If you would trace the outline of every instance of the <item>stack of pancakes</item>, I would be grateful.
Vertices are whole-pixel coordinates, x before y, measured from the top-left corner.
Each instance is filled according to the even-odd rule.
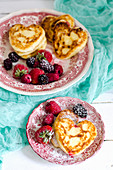
[[[96,128],[93,123],[87,120],[84,120],[79,123],[76,126],[73,120],[75,119],[74,113],[69,110],[64,110],[62,111],[61,111],[54,122],[53,127],[54,133],[55,135],[51,141],[52,143],[55,147],[59,147],[66,153],[70,155],[76,155],[81,153],[88,147],[92,144],[97,135],[97,131]]]
[[[15,24],[17,25],[12,26],[9,31],[9,40],[11,45],[16,53],[20,56],[25,59],[30,57],[34,55],[36,55],[37,51],[41,49],[45,49],[47,44],[47,42],[44,29],[41,26],[37,25],[34,24],[27,27],[23,26],[25,25],[19,24]]]
[[[66,59],[70,58],[75,55],[86,46],[88,40],[88,36],[87,31],[86,31],[79,27],[75,27],[74,18],[68,14],[64,15],[62,15],[58,17],[54,16],[48,16],[44,17],[41,23],[41,25],[44,29],[46,34],[47,40],[52,43],[55,54],[57,58],[62,59]]]

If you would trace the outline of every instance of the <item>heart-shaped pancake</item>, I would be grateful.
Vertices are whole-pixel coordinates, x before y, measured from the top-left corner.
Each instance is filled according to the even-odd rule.
[[[27,27],[23,26],[25,25],[19,24],[15,24],[17,25],[12,26],[9,31],[9,40],[11,45],[15,51],[23,52],[27,52],[32,51],[39,45],[41,41],[45,36],[45,32],[41,26],[37,25],[34,24]]]
[[[65,15],[57,16],[59,17],[50,15],[44,17],[42,20],[41,25],[44,29],[46,33],[46,36],[49,42],[53,42],[54,29],[56,24],[60,22],[62,22],[62,20],[67,23],[68,23],[70,27],[74,27],[74,19],[71,15],[67,14],[63,14]]]
[[[73,155],[76,155],[81,153],[88,147],[92,144],[97,135],[97,131],[96,128],[93,123],[87,120],[84,120],[77,124],[74,123],[74,121],[66,116],[65,115],[67,111],[69,114],[69,110],[64,110],[60,112],[54,123],[53,127],[55,134],[56,139],[59,146],[65,153]]]
[[[67,59],[71,57],[76,55],[79,51],[85,47],[88,40],[88,36],[86,31],[81,28],[77,27],[73,28],[70,28],[68,24],[65,22],[58,22],[60,23],[56,24],[54,31],[53,42],[53,46],[56,57],[60,59]]]

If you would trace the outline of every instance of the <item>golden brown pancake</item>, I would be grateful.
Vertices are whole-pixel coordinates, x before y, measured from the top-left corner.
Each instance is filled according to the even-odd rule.
[[[23,52],[27,52],[32,51],[39,45],[41,41],[45,36],[45,32],[41,26],[37,25],[34,24],[27,27],[23,26],[25,25],[19,24],[15,24],[17,25],[12,26],[9,31],[9,40],[11,45],[15,51]]]
[[[38,51],[42,49],[45,49],[47,44],[47,41],[45,37],[42,42],[41,40],[41,43],[33,50],[28,52],[24,52],[14,51],[20,56],[22,56],[20,57],[26,59],[37,54],[37,50]]]
[[[69,24],[70,27],[73,27],[74,25],[74,19],[71,15],[67,14],[63,14],[65,15],[62,15],[58,17],[50,15],[47,16],[43,18],[42,23],[41,21],[41,25],[44,29],[46,33],[46,36],[49,42],[52,42],[53,41],[54,29],[56,24],[62,21],[63,21]]]
[[[56,24],[54,31],[53,42],[53,46],[56,57],[60,59],[67,59],[71,57],[76,55],[79,51],[85,47],[88,40],[88,36],[86,31],[85,31],[81,28],[77,27],[73,28],[70,28],[67,23],[63,22],[59,22],[61,23]]]
[[[71,111],[67,110],[64,110],[60,112],[54,123],[53,127],[55,135],[58,145],[65,153],[73,155],[76,155],[81,153],[88,147],[92,144],[97,135],[97,131],[96,128],[93,123],[87,120],[84,120],[79,123],[75,125],[74,121],[72,119],[68,118],[66,112],[68,112],[68,116],[70,111],[71,116],[72,115]],[[66,114],[66,117],[65,115]]]

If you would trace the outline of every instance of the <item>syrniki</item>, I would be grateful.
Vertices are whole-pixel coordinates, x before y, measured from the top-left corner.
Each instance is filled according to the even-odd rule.
[[[74,116],[72,112],[69,110],[64,110],[60,112],[55,121],[53,125],[53,127],[55,135],[53,139],[52,138],[52,142],[55,147],[59,147],[66,153],[70,155],[76,155],[81,153],[92,144],[97,135],[97,131],[96,128],[93,123],[87,120],[84,120],[77,124],[75,124],[73,120]],[[55,138],[56,140],[58,142],[55,142]]]
[[[57,58],[62,59],[67,59],[73,56],[74,56],[81,50],[85,47],[88,40],[88,36],[86,31],[81,28],[77,27],[73,28],[70,28],[67,23],[63,22],[58,22],[60,23],[57,23],[54,30],[53,43],[54,52],[55,52]]]
[[[55,29],[56,24],[62,22],[62,21],[66,23],[72,28],[74,27],[74,19],[71,15],[67,14],[66,14],[59,16],[55,16],[49,15],[44,17],[41,23],[41,25],[45,31],[46,32],[46,36],[49,42],[53,42],[54,29]]]
[[[24,58],[25,56],[25,59],[27,55],[29,56],[37,50],[39,50],[45,48],[45,47],[47,43],[45,35],[45,31],[44,30],[41,26],[33,24],[27,27],[23,26],[25,25],[20,24],[16,24],[10,28],[9,33],[9,39],[10,43],[14,50],[19,55]]]

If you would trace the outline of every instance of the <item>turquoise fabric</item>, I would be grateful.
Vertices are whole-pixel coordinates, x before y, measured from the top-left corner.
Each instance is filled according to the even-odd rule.
[[[113,0],[81,0],[83,1],[77,0],[56,0],[54,6],[56,10],[71,14],[74,17],[82,23],[89,31],[92,37],[95,49],[93,61],[86,75],[78,82],[71,87],[59,93],[49,95],[41,96],[26,96],[17,94],[6,90],[0,87],[0,154],[1,158],[0,165],[2,162],[2,156],[10,151],[12,151],[20,149],[26,145],[28,145],[26,134],[26,124],[29,116],[32,112],[35,107],[36,107],[42,102],[50,98],[61,96],[67,96],[79,98],[86,101],[90,103],[102,93],[110,89],[113,89],[113,30]]]

